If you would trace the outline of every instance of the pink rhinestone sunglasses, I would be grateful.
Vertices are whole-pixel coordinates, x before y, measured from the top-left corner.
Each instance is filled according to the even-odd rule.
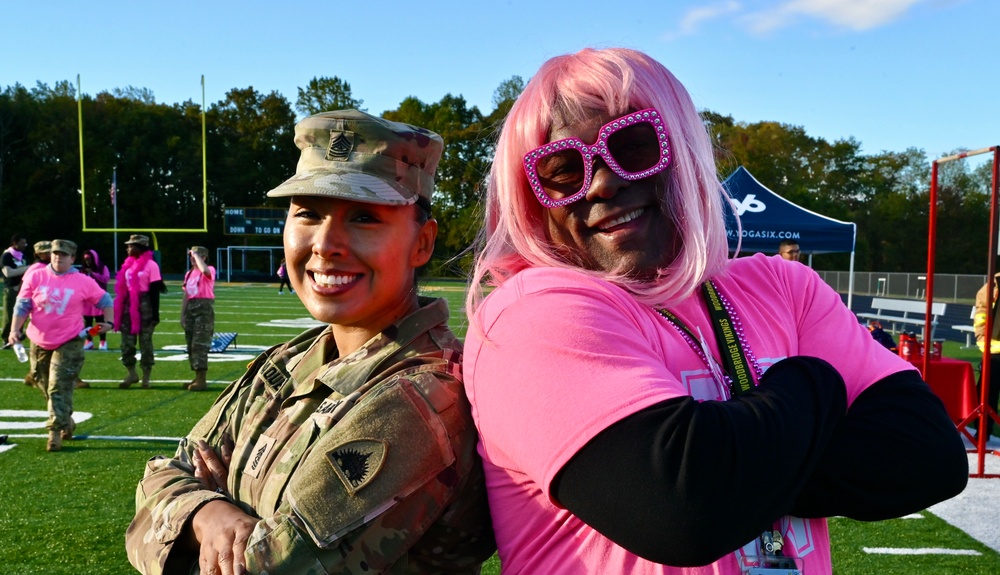
[[[539,202],[549,209],[570,204],[584,197],[592,182],[596,157],[601,157],[612,171],[625,180],[639,180],[663,171],[669,165],[671,155],[667,131],[660,114],[656,109],[650,108],[627,114],[602,126],[595,142],[589,145],[575,137],[548,143],[525,154],[522,162],[530,185]]]

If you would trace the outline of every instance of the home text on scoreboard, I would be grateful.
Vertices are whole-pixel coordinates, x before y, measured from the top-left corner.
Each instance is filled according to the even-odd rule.
[[[245,235],[282,236],[287,212],[286,208],[257,207],[232,207],[224,209],[224,235]]]

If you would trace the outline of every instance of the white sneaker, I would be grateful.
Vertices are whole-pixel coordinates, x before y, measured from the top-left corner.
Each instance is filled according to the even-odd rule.
[[[99,345],[99,350],[103,351],[107,351],[108,349],[107,341],[105,340],[106,341],[101,341]]]
[[[93,349],[94,345],[92,340],[86,340],[83,346],[84,351],[85,350],[89,350]]]

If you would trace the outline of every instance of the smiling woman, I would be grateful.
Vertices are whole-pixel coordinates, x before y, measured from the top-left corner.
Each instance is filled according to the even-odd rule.
[[[137,514],[125,537],[129,559],[142,573],[189,572],[196,563],[203,573],[431,573],[475,573],[495,549],[469,405],[461,390],[461,345],[447,326],[448,310],[444,300],[417,296],[415,271],[431,258],[438,225],[428,214],[434,175],[443,147],[440,136],[423,128],[388,121],[352,109],[309,116],[297,125],[295,141],[302,153],[296,174],[268,194],[290,201],[284,236],[287,274],[296,293],[312,316],[323,324],[261,354],[241,379],[230,386],[184,440],[174,457],[151,460],[137,492]]]

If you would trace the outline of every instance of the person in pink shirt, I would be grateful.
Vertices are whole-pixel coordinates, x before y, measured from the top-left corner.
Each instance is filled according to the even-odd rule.
[[[26,335],[31,340],[31,355],[38,374],[45,374],[45,394],[47,398],[49,414],[46,426],[49,433],[47,451],[60,451],[63,440],[72,438],[75,427],[72,417],[74,384],[84,363],[83,340],[79,335],[83,328],[83,311],[93,306],[102,309],[104,320],[98,327],[103,333],[111,329],[112,298],[91,279],[73,268],[77,246],[69,240],[52,240],[50,265],[27,276],[20,290],[15,307],[14,328],[8,340],[12,345],[20,340],[20,329],[30,317]]]
[[[110,272],[108,268],[102,261],[96,250],[90,249],[82,253],[83,263],[80,267],[80,272],[95,280],[101,288],[106,290],[110,279]],[[84,315],[84,319],[86,326],[91,327],[101,320],[101,310],[94,308]],[[106,337],[106,334],[99,334],[99,350],[105,351],[108,349]],[[94,348],[94,343],[93,336],[88,333],[84,346],[84,350],[89,350]]]
[[[191,391],[201,391],[207,389],[208,353],[211,347],[214,330],[214,286],[216,275],[215,267],[207,265],[208,249],[201,246],[194,246],[188,252],[191,266],[185,275],[183,283],[183,296],[180,321],[184,331],[190,367],[195,373],[195,378],[184,387]]]
[[[568,574],[831,574],[832,568],[826,516],[876,520],[912,513],[961,492],[968,481],[968,464],[963,444],[943,405],[910,365],[875,342],[838,295],[807,267],[764,254],[729,260],[723,207],[727,197],[718,179],[711,140],[688,92],[662,64],[633,49],[590,49],[551,59],[532,77],[505,120],[487,183],[485,217],[467,303],[469,326],[465,347],[465,384],[479,435],[492,517],[503,573]]]
[[[159,322],[159,294],[167,291],[159,267],[153,256],[148,237],[140,234],[132,234],[126,243],[128,256],[120,268],[116,277],[114,308],[115,330],[121,332],[121,360],[128,373],[118,387],[125,389],[140,381],[135,369],[137,339],[141,357],[142,376],[141,388],[149,388],[151,372],[154,363],[154,350],[152,338],[155,327]]]
[[[45,240],[33,243],[34,258],[25,273],[26,274],[31,273],[36,270],[44,269],[49,265],[51,258],[51,241]]]
[[[25,272],[25,278],[30,274],[46,268],[50,264],[51,241],[45,240],[33,243],[34,260]],[[33,361],[29,371],[25,376],[24,381],[25,385],[31,387],[37,387],[42,391],[43,395],[46,393],[46,374],[36,372],[37,366]]]

